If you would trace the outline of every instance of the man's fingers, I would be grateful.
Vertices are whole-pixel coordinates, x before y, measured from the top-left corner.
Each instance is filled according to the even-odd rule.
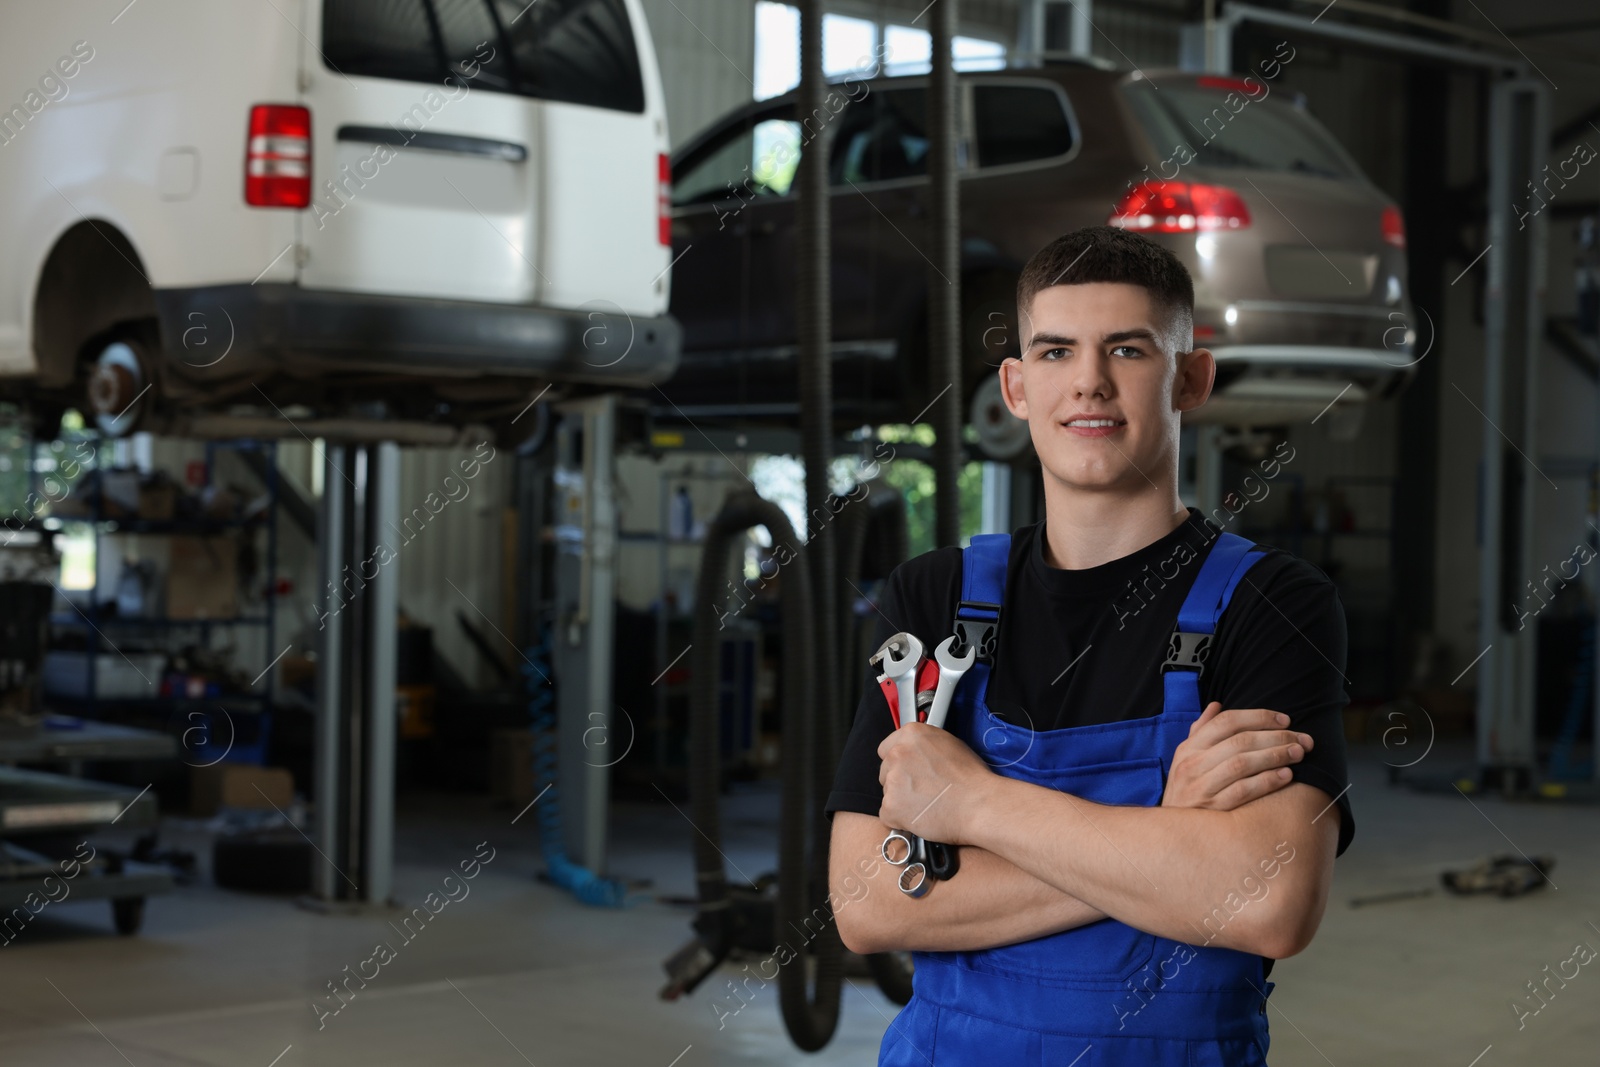
[[[1263,770],[1299,762],[1311,745],[1310,735],[1289,731],[1253,730],[1234,735],[1222,743],[1200,751],[1192,756],[1195,772],[1207,781],[1209,794],[1216,795],[1233,782]]]
[[[1206,706],[1201,715],[1191,724],[1189,735],[1192,738],[1196,736],[1197,732],[1214,720],[1221,711],[1222,707],[1221,702],[1213,701]]]
[[[1253,800],[1277,791],[1292,781],[1292,773],[1285,768],[1276,768],[1261,772],[1236,782],[1217,794],[1210,806],[1213,810],[1231,811]]]
[[[1247,731],[1266,730],[1281,730],[1288,725],[1288,718],[1270,709],[1257,708],[1253,709],[1233,709],[1221,711],[1199,728],[1191,731],[1191,737],[1201,745],[1208,746],[1217,744],[1231,736]]]

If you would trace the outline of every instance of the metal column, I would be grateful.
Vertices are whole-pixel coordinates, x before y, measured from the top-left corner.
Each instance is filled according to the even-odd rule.
[[[392,545],[397,527],[400,452],[396,443],[357,446],[329,445],[324,449],[324,489],[319,516],[319,664],[315,762],[318,859],[313,876],[313,893],[324,902],[389,903],[392,894],[397,587],[398,570]]]
[[[1202,425],[1197,427],[1194,437],[1196,449],[1195,482],[1195,506],[1208,518],[1221,509],[1223,496],[1222,486],[1223,462],[1222,428],[1214,425]]]
[[[1482,400],[1484,418],[1481,528],[1479,636],[1485,651],[1478,668],[1477,754],[1484,787],[1525,788],[1536,764],[1534,702],[1536,630],[1519,617],[1518,605],[1531,595],[1534,494],[1543,479],[1527,457],[1536,455],[1538,358],[1543,330],[1542,305],[1546,254],[1544,214],[1514,219],[1514,208],[1536,181],[1548,148],[1548,107],[1543,82],[1514,78],[1491,85],[1489,144],[1489,248],[1485,311],[1485,367]]]
[[[1070,27],[1070,51],[1074,56],[1088,57],[1092,56],[1092,36],[1093,28],[1091,16],[1093,0],[1073,0]]]
[[[564,850],[575,862],[599,874],[605,870],[609,785],[612,747],[625,748],[640,725],[625,708],[623,722],[617,723],[612,696],[617,542],[617,513],[614,490],[615,397],[605,395],[563,405],[556,443],[556,561],[554,578],[556,609],[551,659],[557,699],[559,780]]]
[[[932,404],[935,433],[933,465],[935,480],[935,545],[955,546],[960,544],[960,517],[959,480],[963,460],[962,431],[965,419],[966,375],[962,349],[961,316],[961,257],[958,161],[959,116],[957,79],[953,69],[952,43],[958,22],[958,0],[944,0],[934,6],[931,31],[931,71],[927,91],[930,255],[928,277],[930,391],[945,390]]]

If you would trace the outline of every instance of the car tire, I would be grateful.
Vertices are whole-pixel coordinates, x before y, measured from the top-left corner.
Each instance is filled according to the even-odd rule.
[[[1016,319],[1016,276],[1004,272],[990,271],[963,279],[962,347],[964,374],[964,418],[976,430],[978,449],[989,461],[1021,463],[1032,460],[1031,441],[1026,422],[1015,418],[1005,406],[997,370],[1006,359],[1020,356],[1020,333]]]

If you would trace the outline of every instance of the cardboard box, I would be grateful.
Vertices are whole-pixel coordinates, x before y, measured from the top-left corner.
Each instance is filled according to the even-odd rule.
[[[293,801],[293,777],[288,769],[244,764],[220,763],[210,766],[193,768],[191,776],[191,811],[195,816],[210,817],[223,807],[257,809],[277,808],[286,811]]]
[[[175,518],[178,493],[176,485],[166,481],[159,481],[141,485],[138,491],[138,515],[140,519],[152,521],[171,521]]]
[[[436,688],[432,685],[415,685],[401,684],[396,686],[396,704],[399,721],[399,737],[403,740],[423,739],[433,737],[435,733],[435,714]]]
[[[167,616],[176,619],[212,619],[231,618],[238,615],[238,543],[233,535],[205,536],[183,536],[171,537],[166,590]]]

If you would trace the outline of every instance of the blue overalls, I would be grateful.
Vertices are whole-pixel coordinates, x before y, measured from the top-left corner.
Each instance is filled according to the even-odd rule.
[[[884,1034],[879,1067],[952,1067],[989,1064],[1091,1067],[1264,1067],[1269,1042],[1266,1000],[1274,985],[1265,981],[1261,957],[1229,949],[1191,945],[1145,933],[1109,918],[1079,928],[1015,945],[976,951],[915,953],[914,996]],[[1216,625],[1242,575],[1262,556],[1250,541],[1224,532],[1211,548],[1182,606],[1163,673],[1164,705],[1160,716],[1043,731],[1008,724],[989,711],[986,694],[1009,553],[1010,535],[976,535],[963,554],[963,581],[956,630],[979,647],[980,657],[958,687],[947,724],[998,773],[1105,804],[1158,806],[1175,749],[1201,711],[1198,681]]]

